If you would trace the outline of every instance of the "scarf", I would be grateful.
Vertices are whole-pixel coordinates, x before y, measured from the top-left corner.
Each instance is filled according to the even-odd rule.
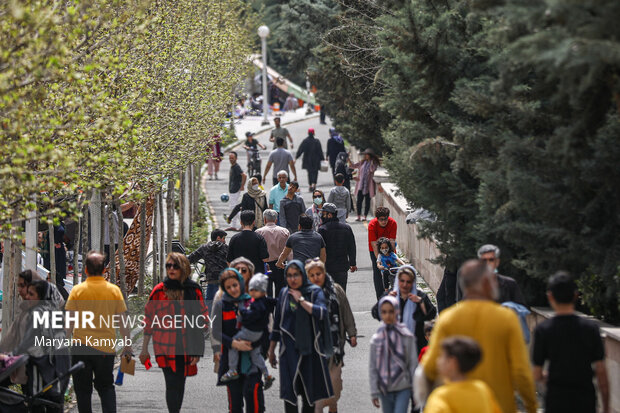
[[[363,195],[365,195],[369,193],[369,188],[370,178],[369,174],[370,170],[370,166],[372,161],[364,161],[361,166],[360,170],[361,190]]]
[[[402,316],[403,324],[408,328],[411,333],[415,333],[415,320],[413,316],[417,308],[417,304],[408,299],[406,299],[404,308],[402,310],[403,318]],[[401,273],[403,269],[407,269],[411,271],[414,275],[414,279],[413,286],[411,293],[417,295],[416,281],[415,281],[417,272],[413,266],[409,265],[401,266],[397,274],[393,289],[397,293],[396,298],[400,299],[400,291],[398,282],[398,278]]]
[[[182,283],[178,280],[173,280],[166,276],[163,282],[166,289],[170,290],[183,291],[183,297],[182,301],[173,302],[176,314],[181,314],[181,308],[184,312],[186,317],[196,320],[202,313],[201,303],[198,299],[197,290],[202,289],[197,283],[188,278]],[[193,326],[189,325],[182,329],[178,329],[176,333],[177,354],[183,354],[191,356],[204,356],[204,339],[203,330],[195,323]],[[185,347],[182,350],[183,342],[181,334],[186,334]]]
[[[342,137],[338,134],[334,134],[333,136],[332,134],[332,139],[334,139],[337,143],[342,144],[344,141]]]
[[[239,302],[251,299],[251,296],[245,292],[245,281],[241,274],[236,269],[232,268],[227,268],[221,271],[233,271],[237,276],[239,282],[241,294],[237,298],[233,297],[227,292],[222,287],[223,293],[223,299],[230,302]]]
[[[253,189],[252,186],[251,179],[247,186],[247,192],[250,197],[254,199],[255,207],[255,224],[257,228],[264,227],[263,212],[267,207],[266,194],[265,190],[257,189]]]
[[[328,306],[330,326],[330,330],[332,338],[333,356],[333,360],[337,365],[341,362],[344,355],[344,351],[340,346],[340,304],[337,297],[332,277],[328,273],[325,276],[325,281],[322,289],[328,302]]]
[[[321,208],[320,208],[313,202],[311,207],[313,223],[313,230],[317,232],[319,228],[322,224],[321,219]]]
[[[295,315],[295,347],[301,356],[310,355],[314,347],[315,340],[312,316],[304,309],[299,304]],[[329,320],[327,317],[322,320],[316,320],[318,325],[319,343],[319,349],[326,357],[330,357],[333,351]],[[312,302],[312,297],[315,292],[321,290],[321,288],[311,283],[308,278],[304,266],[300,260],[292,260],[287,265],[284,273],[286,274],[289,267],[294,265],[299,269],[302,275],[302,285],[299,290],[307,301]],[[289,309],[290,295],[287,295],[284,307]]]
[[[376,333],[373,337],[373,341],[376,346],[376,358],[378,365],[379,388],[383,395],[387,394],[389,388],[392,383],[396,383],[401,380],[404,375],[408,374],[407,361],[403,339],[405,337],[412,337],[413,335],[404,324],[399,322],[389,325],[382,321]],[[393,306],[398,320],[399,312],[399,299],[388,295],[381,298],[378,304],[380,310],[382,305],[387,302]]]

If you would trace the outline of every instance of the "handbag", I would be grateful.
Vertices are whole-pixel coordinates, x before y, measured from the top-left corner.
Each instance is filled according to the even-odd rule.
[[[322,160],[320,163],[320,171],[323,172],[327,172],[329,169],[329,164],[327,160]]]

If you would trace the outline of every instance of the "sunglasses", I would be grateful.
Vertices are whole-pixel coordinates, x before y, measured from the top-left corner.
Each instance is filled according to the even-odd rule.
[[[239,268],[237,270],[242,273],[247,273],[250,271],[247,268],[243,267]]]
[[[180,267],[178,264],[174,263],[166,263],[165,267],[167,268],[165,269],[172,269],[172,268],[179,271]]]
[[[308,264],[312,262],[316,262],[320,261],[320,258],[318,257],[314,257],[316,258],[310,258],[305,260],[305,264]]]

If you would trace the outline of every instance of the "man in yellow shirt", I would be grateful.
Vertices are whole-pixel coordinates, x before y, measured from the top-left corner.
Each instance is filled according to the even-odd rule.
[[[504,308],[493,301],[498,292],[497,287],[491,272],[484,261],[470,259],[461,266],[459,278],[465,299],[457,305],[444,310],[440,316],[431,335],[430,346],[421,363],[427,379],[434,381],[438,376],[436,363],[441,351],[441,342],[448,337],[459,335],[471,337],[478,342],[484,355],[481,363],[471,371],[469,378],[482,380],[492,389],[498,401],[503,413],[515,413],[516,408],[514,391],[518,391],[525,404],[527,413],[535,413],[537,405],[531,367],[529,361],[527,351],[518,318],[511,309]]]
[[[94,386],[100,396],[103,413],[116,413],[116,398],[114,384],[113,370],[115,358],[115,347],[118,342],[114,326],[118,326],[123,338],[124,347],[123,354],[131,354],[131,347],[129,338],[129,328],[121,321],[126,312],[127,308],[122,294],[118,286],[108,282],[102,275],[105,267],[104,262],[105,257],[102,253],[92,251],[87,254],[85,265],[86,280],[72,288],[66,304],[66,310],[71,313],[81,315],[88,312],[93,314],[94,318],[91,324],[80,322],[76,328],[70,328],[68,336],[73,331],[72,362],[76,363],[80,361],[84,362],[85,367],[72,375],[79,413],[87,413],[92,411],[91,401],[94,375]]]
[[[474,340],[464,336],[453,336],[442,341],[441,346],[442,350],[437,362],[437,366],[439,373],[446,384],[439,387],[432,392],[424,409],[424,413],[502,413],[492,390],[481,380],[472,380],[467,378],[467,374],[480,362],[482,355],[480,348]]]

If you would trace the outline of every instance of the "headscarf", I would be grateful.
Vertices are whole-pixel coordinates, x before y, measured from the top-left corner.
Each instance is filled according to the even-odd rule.
[[[312,316],[299,305],[298,309],[295,313],[295,347],[301,355],[311,355],[316,337],[314,337],[314,330],[312,324]],[[311,283],[308,278],[303,263],[299,260],[292,260],[285,267],[284,273],[286,276],[289,267],[296,266],[300,271],[302,275],[302,284],[299,289],[303,296],[307,301],[312,302],[312,297],[314,291],[321,290],[321,288]],[[322,320],[317,320],[318,326],[318,334],[320,334],[320,341],[319,345],[320,349],[327,357],[331,356],[333,351],[332,342],[329,324],[329,317],[326,317]],[[285,308],[289,308],[290,296],[287,294],[284,304]]]
[[[375,346],[379,382],[378,386],[382,394],[386,395],[391,384],[400,381],[404,375],[408,374],[407,359],[405,352],[404,337],[413,337],[413,335],[403,323],[398,322],[399,308],[399,298],[387,295],[380,299],[378,305],[379,311],[384,303],[388,302],[393,306],[396,316],[396,323],[389,325],[382,321],[377,331],[372,339]]]
[[[237,276],[239,282],[241,294],[236,298],[232,297],[226,290],[222,288],[223,290],[223,300],[231,302],[238,302],[247,300],[251,299],[251,296],[245,292],[245,281],[243,277],[239,272],[239,271],[233,268],[225,268],[222,272],[226,271],[230,271],[234,272]]]
[[[330,322],[330,330],[332,338],[333,349],[334,355],[333,353],[334,362],[338,364],[341,361],[344,354],[340,347],[340,304],[335,290],[334,281],[329,274],[325,273],[325,280],[322,289],[328,302],[328,307]]]
[[[266,193],[263,189],[252,189],[252,179],[250,179],[247,186],[247,192],[250,197],[254,199],[255,203],[255,223],[258,228],[264,226],[263,211],[267,208]]]
[[[405,305],[402,310],[403,314],[403,322],[412,333],[416,332],[415,331],[415,320],[413,316],[417,308],[417,304],[408,299],[405,301]],[[403,271],[405,269],[409,270],[414,274],[413,280],[413,284],[411,292],[412,294],[417,295],[417,289],[416,284],[417,272],[413,266],[409,265],[401,266],[397,273],[396,280],[393,289],[396,293],[396,298],[400,300],[400,292],[398,280],[399,276]]]
[[[333,139],[340,144],[344,143],[344,141],[342,137],[337,133],[335,128],[331,128],[330,131],[330,135],[332,139]]]

